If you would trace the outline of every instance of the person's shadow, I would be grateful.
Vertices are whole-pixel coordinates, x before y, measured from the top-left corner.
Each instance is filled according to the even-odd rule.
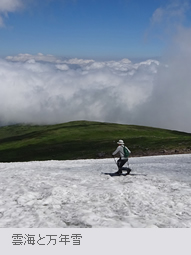
[[[122,167],[122,171],[126,171],[126,173],[119,174],[118,172],[110,173],[104,173],[102,174],[108,175],[112,177],[117,176],[128,176],[126,175],[137,176],[137,175],[148,176],[146,174],[132,173],[129,172],[133,171],[128,167]]]
[[[126,172],[126,173],[121,172],[123,173],[119,174],[118,172],[112,173],[104,173],[105,175],[114,176],[125,176],[130,174],[131,170],[129,167],[122,167],[122,171],[127,171]]]

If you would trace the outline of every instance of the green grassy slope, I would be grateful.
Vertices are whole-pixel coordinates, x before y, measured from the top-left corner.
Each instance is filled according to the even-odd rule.
[[[161,129],[148,127],[95,122],[83,121],[76,121],[62,124],[38,126],[36,125],[15,125],[3,127],[0,128],[0,162],[26,161],[35,160],[49,160],[54,159],[58,160],[90,158],[110,157],[117,145],[116,143],[119,139],[123,139],[132,152],[132,156],[151,155],[166,153],[191,153],[191,134],[180,132]]]

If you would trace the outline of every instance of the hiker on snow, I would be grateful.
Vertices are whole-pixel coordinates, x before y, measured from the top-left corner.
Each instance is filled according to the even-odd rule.
[[[112,153],[112,156],[117,155],[115,154],[119,153],[120,157],[117,161],[117,163],[118,169],[117,174],[120,174],[118,175],[122,174],[122,168],[124,164],[128,161],[128,154],[132,153],[131,152],[124,144],[124,141],[122,140],[120,140],[116,143],[119,145],[116,150]],[[127,150],[127,153],[124,151]]]

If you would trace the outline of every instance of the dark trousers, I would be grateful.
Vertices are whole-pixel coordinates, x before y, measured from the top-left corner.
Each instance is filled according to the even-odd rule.
[[[117,160],[118,172],[122,173],[122,168],[124,164],[129,160],[127,159],[122,159],[120,158]]]

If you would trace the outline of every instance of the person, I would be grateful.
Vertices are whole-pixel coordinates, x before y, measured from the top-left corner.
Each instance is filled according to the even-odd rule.
[[[118,145],[117,149],[112,153],[112,157],[113,156],[117,154],[121,155],[120,156],[118,160],[117,161],[118,171],[115,173],[120,175],[121,173],[122,175],[122,168],[124,164],[128,161],[128,156],[125,156],[124,149],[125,146],[126,148],[130,154],[131,152],[125,145],[123,140],[119,140],[117,143]]]

